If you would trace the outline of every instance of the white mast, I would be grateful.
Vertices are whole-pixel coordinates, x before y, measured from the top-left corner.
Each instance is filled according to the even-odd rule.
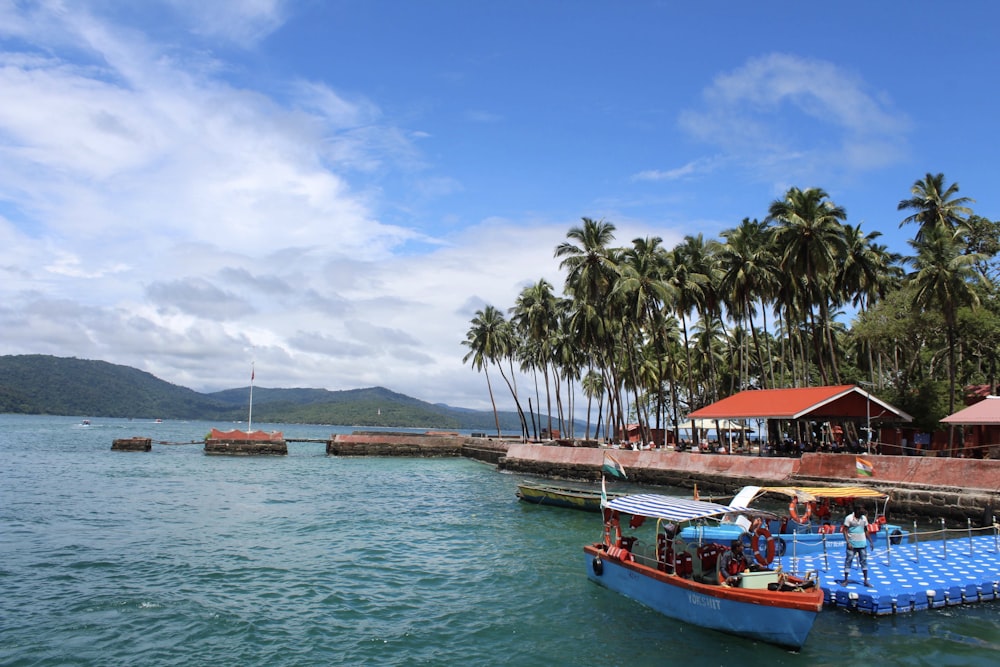
[[[252,361],[251,368],[250,395],[249,413],[248,420],[248,434],[252,432],[252,406],[253,396],[254,368],[254,361]]]

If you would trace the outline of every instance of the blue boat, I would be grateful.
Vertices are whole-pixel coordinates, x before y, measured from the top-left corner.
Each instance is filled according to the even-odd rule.
[[[733,507],[748,508],[762,520],[761,524],[766,530],[750,529],[750,522],[744,519],[727,517],[717,525],[689,527],[681,535],[686,539],[707,539],[721,541],[742,538],[762,549],[773,547],[777,556],[803,556],[832,551],[843,551],[846,543],[841,528],[841,520],[855,503],[871,505],[871,524],[870,532],[875,548],[887,548],[889,544],[896,545],[908,541],[909,531],[900,525],[888,523],[885,517],[889,499],[887,494],[872,488],[855,486],[821,487],[788,486],[778,487],[746,486],[736,495],[731,503]],[[781,516],[756,508],[754,503],[768,493],[789,499],[788,514]],[[763,539],[755,539],[758,532]]]
[[[719,573],[719,563],[730,543],[707,540],[686,540],[679,535],[685,527],[715,525],[741,508],[656,494],[636,494],[608,501],[604,511],[604,540],[584,547],[587,575],[591,580],[672,618],[699,626],[795,649],[804,645],[815,620],[823,605],[823,592],[811,577],[795,577],[767,568],[744,572],[736,585],[726,585]]]

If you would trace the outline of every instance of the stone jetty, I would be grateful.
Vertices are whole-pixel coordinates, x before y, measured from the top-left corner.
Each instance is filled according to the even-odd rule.
[[[111,450],[116,451],[145,452],[151,451],[152,446],[152,442],[151,438],[133,437],[113,440]]]
[[[247,432],[236,430],[225,432],[213,428],[206,438],[204,451],[206,455],[241,456],[262,456],[287,455],[288,451],[287,444],[281,432],[267,432],[259,431]]]
[[[327,443],[326,451],[328,455],[347,456],[399,456],[422,457],[455,457],[464,456],[497,464],[506,453],[509,446],[507,442],[465,436],[449,432],[403,433],[398,432],[356,431],[354,433],[334,435]]]

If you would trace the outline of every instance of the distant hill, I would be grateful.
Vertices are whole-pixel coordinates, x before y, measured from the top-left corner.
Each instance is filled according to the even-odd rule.
[[[163,381],[150,374],[130,367],[99,361],[41,355],[0,356],[0,413],[11,413],[234,421],[245,419],[249,405],[249,386],[205,394]],[[379,387],[341,391],[307,388],[282,389],[254,387],[254,420],[264,422],[351,425],[370,427],[402,427],[481,430],[488,433],[496,430],[492,412],[470,410],[429,403]],[[505,432],[521,432],[516,413],[500,413],[501,429]]]

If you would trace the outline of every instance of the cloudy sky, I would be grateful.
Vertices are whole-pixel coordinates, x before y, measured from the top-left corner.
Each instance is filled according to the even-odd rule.
[[[200,392],[247,385],[253,360],[258,386],[348,389],[380,385],[431,402],[488,409],[484,378],[462,363],[462,342],[475,311],[490,303],[506,312],[522,288],[544,277],[560,288],[564,280],[552,251],[582,216],[612,221],[621,246],[640,236],[659,235],[669,247],[691,232],[713,237],[747,217],[763,218],[770,203],[791,187],[821,187],[866,231],[879,230],[891,249],[905,253],[912,228],[899,229],[898,203],[926,172],[944,172],[988,219],[1000,218],[1000,144],[997,127],[1000,3],[971,0],[946,7],[932,2],[736,3],[407,0],[125,0],[0,1],[0,354],[50,354],[125,363]]]

